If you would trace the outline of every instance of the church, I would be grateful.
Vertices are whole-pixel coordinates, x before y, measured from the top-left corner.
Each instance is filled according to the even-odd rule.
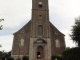
[[[12,50],[11,56],[15,58],[15,59],[20,58],[21,58],[25,55],[29,57],[29,60],[51,60],[51,56],[54,54],[61,54],[62,52],[63,51],[64,51],[66,47],[65,44],[65,35],[58,30],[49,20],[49,13],[48,0],[32,0],[32,13],[31,20],[24,26],[19,30],[13,34],[14,36]]]

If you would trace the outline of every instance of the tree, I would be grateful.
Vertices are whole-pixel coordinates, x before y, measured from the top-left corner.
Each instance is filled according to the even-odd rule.
[[[11,55],[11,51],[7,52],[4,52],[4,50],[2,51],[0,51],[0,59],[5,60],[6,57],[7,59],[8,60],[12,59]]]
[[[10,56],[5,59],[7,60],[14,60],[14,58]]]
[[[4,25],[0,25],[0,30],[2,30],[2,26]],[[3,19],[3,17],[1,20],[0,18],[0,22],[5,20]]]
[[[79,17],[75,19],[75,23],[72,27],[70,36],[72,40],[78,44],[79,47],[80,45],[80,17]]]
[[[66,47],[66,50],[72,49],[70,47]]]
[[[2,47],[1,43],[0,46],[1,47]]]

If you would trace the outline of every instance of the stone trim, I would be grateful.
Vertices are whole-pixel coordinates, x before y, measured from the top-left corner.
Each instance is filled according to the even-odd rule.
[[[29,48],[30,46],[29,51],[29,60],[36,60],[37,59],[37,55],[36,57],[37,53],[36,55],[37,49],[38,46],[42,46],[44,50],[44,60],[51,60],[51,42],[50,38],[43,38],[47,43],[48,44],[42,43],[38,43],[40,44],[33,43],[38,39],[40,38],[30,38],[30,44]]]

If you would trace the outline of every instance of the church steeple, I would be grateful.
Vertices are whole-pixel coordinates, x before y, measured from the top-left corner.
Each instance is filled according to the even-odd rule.
[[[49,29],[49,12],[48,12],[49,10],[48,10],[48,0],[32,0],[32,18],[31,21],[32,23],[31,23],[31,35],[32,37],[38,37],[39,36],[38,33],[43,34],[41,35],[42,37],[49,37],[49,31],[50,29]],[[42,26],[42,29],[39,30],[38,28],[39,28],[39,26]],[[42,33],[42,32],[44,32]],[[42,31],[42,32],[41,31]],[[41,32],[41,33],[40,32]]]
[[[36,9],[43,10],[48,10],[48,0],[32,0],[32,9]]]
[[[49,16],[48,7],[48,0],[32,0],[32,20],[36,21],[37,19],[37,21],[42,20],[47,21],[45,20],[49,20]]]

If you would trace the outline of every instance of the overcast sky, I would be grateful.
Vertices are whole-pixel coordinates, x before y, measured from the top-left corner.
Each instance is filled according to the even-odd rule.
[[[0,18],[4,18],[4,21],[2,22],[0,22],[0,26],[2,23],[3,27],[3,30],[0,31],[0,44],[2,45],[2,49],[1,47],[0,50],[10,51],[12,48],[13,37],[13,33],[17,31],[23,26],[31,19],[31,15],[32,11],[31,8],[32,10],[32,0],[0,0]],[[49,2],[49,18],[52,24],[59,30],[63,33],[65,34],[65,39],[67,48],[68,47],[75,47],[75,45],[71,39],[70,41],[69,33],[70,35],[70,31],[72,27],[70,26],[74,25],[75,17],[76,19],[79,15],[80,17],[80,0],[48,0]]]

